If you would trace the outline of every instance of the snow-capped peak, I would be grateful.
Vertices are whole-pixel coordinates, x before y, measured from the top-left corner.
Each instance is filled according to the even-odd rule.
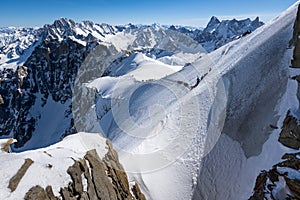
[[[218,24],[222,22],[215,16],[212,16],[209,22],[210,23],[208,23],[206,28],[217,25]]]
[[[75,38],[78,40],[83,40],[84,42],[84,37],[87,37],[89,34],[99,40],[103,40],[104,37],[105,39],[105,35],[112,34],[116,33],[117,32],[117,28],[107,24],[95,24],[94,22],[88,21],[84,21],[80,23],[77,23],[72,20],[65,18],[60,18],[59,20],[55,20],[53,24],[48,24],[43,27],[45,33],[45,37],[48,37],[52,39],[56,39],[61,40],[64,38],[68,37]]]

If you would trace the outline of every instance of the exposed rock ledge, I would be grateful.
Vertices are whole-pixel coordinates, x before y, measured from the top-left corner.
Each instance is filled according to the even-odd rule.
[[[283,123],[283,125],[282,130],[279,137],[279,142],[288,147],[296,150],[300,149],[300,129],[299,120],[290,113],[290,111],[289,110]]]
[[[107,141],[109,149],[102,161],[95,150],[91,150],[87,152],[84,158],[74,161],[74,164],[68,168],[67,172],[70,176],[72,180],[68,185],[61,188],[60,191],[60,196],[54,196],[51,185],[45,188],[45,189],[39,186],[32,187],[26,194],[24,198],[26,200],[56,200],[60,199],[67,200],[95,200],[100,199],[111,200],[144,200],[146,199],[142,192],[141,192],[137,183],[131,188],[130,187],[127,176],[122,166],[119,162],[118,156],[116,152],[112,147],[111,143]]]
[[[285,160],[278,164],[274,165],[270,171],[262,171],[257,178],[254,190],[254,195],[248,200],[254,200],[277,199],[288,199],[292,200],[296,199],[300,199],[300,184],[299,180],[300,176],[300,153],[295,154],[286,154],[281,158]]]

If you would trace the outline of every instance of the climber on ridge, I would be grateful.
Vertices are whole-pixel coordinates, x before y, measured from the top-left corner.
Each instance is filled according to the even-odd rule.
[[[192,86],[190,86],[190,90],[191,90],[198,86],[200,82],[200,80],[198,76],[197,77],[196,84]]]

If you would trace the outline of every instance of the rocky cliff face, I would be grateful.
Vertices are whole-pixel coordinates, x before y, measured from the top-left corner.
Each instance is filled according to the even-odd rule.
[[[88,44],[85,46],[68,38],[60,41],[57,37],[68,36],[74,34],[68,32],[70,27],[66,26],[64,30],[59,26],[60,21],[56,21],[52,27],[46,25],[41,36],[43,42],[35,48],[31,55],[22,66],[18,66],[16,70],[10,69],[6,69],[0,72],[1,80],[1,87],[0,91],[3,101],[0,107],[0,113],[4,116],[0,119],[1,129],[1,135],[11,135],[19,141],[15,144],[15,148],[21,147],[29,140],[36,129],[38,122],[43,116],[43,107],[51,101],[61,105],[65,108],[64,117],[67,121],[66,129],[61,132],[61,136],[77,132],[72,128],[71,115],[71,107],[70,100],[72,96],[72,87],[79,68],[88,53],[97,44],[89,37],[81,37]],[[60,34],[55,34],[56,38],[54,38],[53,31]]]
[[[72,94],[72,90],[77,72],[86,56],[98,43],[105,34],[111,34],[115,31],[114,28],[108,25],[95,25],[94,23],[85,21],[79,24],[67,19],[56,20],[53,25],[46,25],[42,28],[33,32],[27,32],[29,38],[39,38],[40,44],[32,43],[29,48],[34,46],[34,49],[22,65],[15,66],[15,69],[5,69],[0,71],[1,85],[0,93],[1,99],[0,112],[3,116],[0,120],[0,124],[1,128],[0,135],[10,135],[19,141],[13,145],[16,148],[22,147],[31,138],[34,133],[38,131],[38,125],[43,119],[51,124],[51,117],[59,117],[64,123],[63,129],[55,126],[52,134],[58,136],[40,146],[45,146],[60,140],[60,137],[77,132],[72,124],[71,100]],[[62,116],[56,116],[60,114],[53,112],[44,113],[45,107],[50,104],[54,104],[63,109]],[[10,43],[15,41],[12,39],[5,43],[2,50],[3,55],[10,54],[11,48],[8,53],[4,51]],[[20,57],[24,54],[18,51]],[[7,62],[3,63],[5,67]],[[91,34],[98,36],[97,38]],[[17,43],[21,41],[17,40]]]

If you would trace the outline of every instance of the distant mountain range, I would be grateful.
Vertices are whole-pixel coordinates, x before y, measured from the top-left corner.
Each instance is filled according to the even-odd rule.
[[[90,51],[100,44],[112,45],[116,49],[126,49],[130,52],[154,49],[161,49],[165,44],[160,42],[169,38],[178,48],[182,46],[178,36],[170,36],[171,30],[190,37],[194,42],[199,43],[209,52],[239,37],[247,31],[252,31],[264,24],[257,17],[253,22],[249,19],[243,20],[229,20],[221,21],[213,16],[205,29],[197,29],[181,26],[162,26],[157,24],[149,25],[136,25],[130,24],[122,26],[114,26],[107,24],[99,24],[89,21],[77,23],[70,19],[62,18],[40,28],[16,28],[12,27],[0,29],[0,78],[1,82],[0,95],[0,113],[2,117],[0,121],[0,136],[11,136],[17,139],[16,148],[22,147],[31,139],[32,135],[44,133],[44,140],[40,139],[39,144],[29,145],[25,148],[41,147],[58,141],[61,137],[76,132],[72,119],[71,103],[72,91],[76,75],[82,63]],[[50,123],[45,119],[50,116],[54,108],[48,108],[49,103],[60,111],[55,113],[57,121],[52,124],[53,129],[43,128],[43,123]],[[163,56],[162,52],[154,52],[155,56]],[[115,72],[110,71],[113,75]]]

